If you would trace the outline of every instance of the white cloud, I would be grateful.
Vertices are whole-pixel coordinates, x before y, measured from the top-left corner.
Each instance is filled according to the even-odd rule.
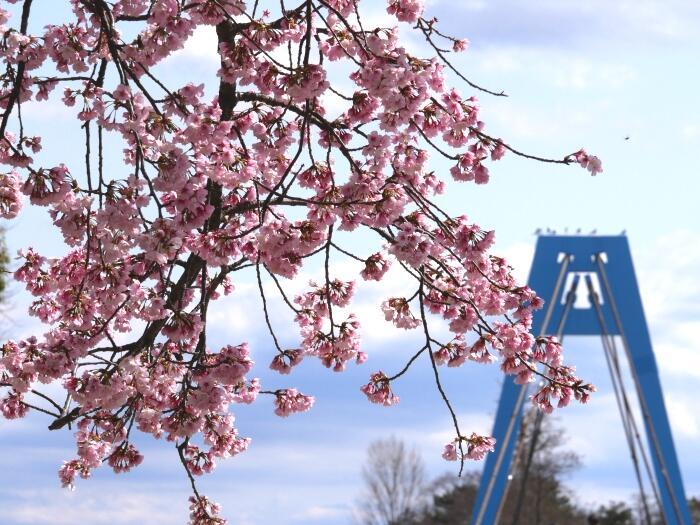
[[[669,233],[651,244],[650,248],[640,254],[637,260],[639,271],[639,284],[657,358],[662,375],[683,376],[697,380],[700,376],[700,343],[697,338],[700,322],[697,317],[700,303],[700,281],[698,274],[700,267],[700,233],[689,230],[677,230]]]
[[[12,434],[20,434],[28,431],[32,426],[26,419],[10,420],[0,419],[0,436],[6,436]]]
[[[308,476],[318,478],[330,477],[341,472],[347,476],[352,476],[356,465],[360,463],[364,454],[364,450],[351,445],[349,436],[347,442],[314,442],[313,446],[308,446],[308,440],[302,439],[294,440],[290,438],[278,443],[269,441],[264,443],[254,440],[247,452],[231,460],[220,462],[217,467],[217,471],[228,471],[233,473],[265,471],[271,473],[281,470],[286,473],[303,472]],[[323,458],[332,458],[334,461],[319,461]]]
[[[678,392],[673,391],[665,395],[665,402],[671,426],[675,432],[675,436],[686,439],[693,439],[700,436],[700,419],[697,412],[697,404],[696,400],[687,397]]]
[[[636,72],[632,67],[622,64],[599,63],[582,59],[576,59],[560,64],[552,64],[543,65],[544,74],[554,79],[555,85],[561,88],[569,88],[582,90],[603,85],[608,89],[612,88],[619,89],[624,87],[636,78]]]
[[[627,485],[615,485],[603,482],[593,482],[589,480],[577,480],[575,484],[575,489],[576,499],[585,505],[596,507],[601,504],[616,501],[630,501],[633,495],[633,490]]]
[[[409,430],[402,433],[408,441],[415,441],[420,443],[427,456],[437,455],[445,444],[451,441],[455,438],[455,428],[450,427],[430,432],[420,431],[417,430],[413,432]],[[493,428],[493,414],[488,412],[475,412],[471,411],[456,414],[460,425],[460,429],[463,434],[469,435],[473,432],[482,435],[491,435]]]
[[[73,122],[78,112],[82,108],[66,106],[59,97],[54,94],[47,101],[28,101],[22,105],[22,114],[23,118],[32,119],[45,124],[47,120],[51,120],[54,125],[58,122]],[[62,95],[62,90],[58,89],[54,92]],[[77,82],[74,86],[81,86]]]
[[[612,3],[606,3],[611,9],[612,15],[620,21],[624,21],[631,26],[659,36],[676,39],[693,36],[695,28],[692,22],[693,18],[687,18],[697,8],[691,2],[675,1],[670,2],[663,0],[627,0],[622,2]]]
[[[688,377],[700,381],[700,348],[692,331],[700,329],[700,322],[686,322],[674,327],[666,327],[671,333],[664,337],[659,337],[660,341],[654,343],[654,351],[660,369],[664,375]]]
[[[304,520],[317,521],[345,516],[350,514],[349,509],[343,507],[333,506],[313,505],[302,512],[294,515],[293,518],[299,520]]]
[[[522,71],[527,67],[522,61],[521,57],[517,57],[517,51],[511,48],[501,47],[495,47],[482,50],[474,57],[478,66],[483,72],[494,73],[511,74]]]
[[[472,11],[481,11],[487,8],[488,3],[484,0],[463,0],[457,5],[462,9]]]
[[[139,492],[136,487],[131,487],[128,491],[112,490],[100,492],[93,490],[83,490],[79,492],[43,490],[31,491],[15,491],[12,495],[15,503],[10,507],[5,506],[3,510],[3,518],[20,524],[43,525],[73,525],[77,523],[88,523],[96,525],[139,525],[146,522],[155,525],[168,525],[182,521],[185,512],[184,505],[185,499],[179,503],[174,504],[171,498],[165,495],[159,496],[152,492],[146,495]]]
[[[493,135],[507,137],[510,142],[518,145],[523,144],[529,145],[535,136],[540,144],[554,143],[558,138],[572,134],[572,128],[583,127],[574,121],[577,111],[569,111],[565,114],[561,114],[560,110],[544,109],[532,106],[509,104],[490,105],[483,107],[481,113],[485,121],[489,123],[489,129]]]
[[[693,142],[697,140],[700,136],[700,128],[697,124],[691,123],[687,123],[681,127],[681,134],[684,140],[689,142]]]
[[[661,41],[685,41],[698,38],[693,23],[700,12],[697,3],[684,0],[625,0],[614,2],[603,0],[590,0],[586,2],[563,2],[555,0],[532,0],[528,2],[519,2],[515,0],[505,0],[487,3],[480,0],[471,0],[457,3],[441,0],[431,14],[439,14],[444,21],[447,13],[454,13],[457,9],[469,11],[473,30],[491,32],[495,35],[485,34],[486,38],[497,45],[499,38],[508,41],[518,40],[525,45],[536,46],[548,41],[567,44],[573,42],[590,47],[598,41],[612,42],[623,39],[644,45]],[[497,30],[499,23],[512,33],[517,34],[505,35]],[[563,35],[562,30],[572,34]]]
[[[493,252],[504,258],[513,268],[513,274],[520,283],[526,283],[527,279],[534,255],[534,238],[532,242],[520,242],[509,245],[501,249],[497,246]]]
[[[218,47],[218,41],[215,26],[203,25],[197,27],[190,38],[186,42],[183,48],[172,54],[167,61],[176,60],[185,60],[201,62],[206,62],[218,67],[219,61],[219,57],[216,51]]]
[[[592,396],[588,404],[584,406],[570,406],[558,412],[565,427],[568,440],[567,446],[581,455],[583,461],[587,467],[606,465],[614,458],[627,458],[626,445],[623,428],[613,392],[599,392]],[[637,406],[633,400],[633,410]],[[637,423],[641,421],[636,414]]]
[[[637,79],[638,75],[635,69],[627,63],[610,61],[607,57],[594,57],[590,55],[576,55],[567,50],[555,48],[542,48],[533,49],[510,45],[504,45],[481,49],[468,59],[474,60],[477,68],[483,73],[492,74],[496,73],[512,81],[515,74],[522,74],[530,79],[534,79],[562,90],[586,90],[603,87],[607,90],[615,91],[624,88]]]

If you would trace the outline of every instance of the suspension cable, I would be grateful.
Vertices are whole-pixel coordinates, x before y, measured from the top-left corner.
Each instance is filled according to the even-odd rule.
[[[524,500],[527,482],[534,457],[541,430],[544,414],[541,410],[537,410],[532,426],[532,433],[530,437],[530,444],[527,457],[520,484],[515,510],[513,516],[512,525],[518,525],[520,518],[520,513]],[[561,343],[563,340],[563,330],[576,297],[577,290],[580,280],[579,276],[575,274],[571,288],[567,294],[566,302],[556,330],[556,337]],[[504,493],[502,500],[504,502],[507,493]],[[522,439],[526,438],[523,434]]]
[[[657,503],[661,508],[661,502],[648,465],[648,459],[640,440],[635,443],[632,430],[632,426],[636,427],[636,422],[629,404],[615,349],[612,345],[614,341],[613,336],[609,333],[600,304],[598,295],[594,289],[590,276],[586,276],[586,284],[589,292],[589,296],[595,310],[601,330],[601,336],[606,362],[613,387],[617,406],[622,422],[639,489],[647,525],[652,525],[651,514],[648,504],[636,449],[638,443],[640,453],[643,457],[649,478],[649,482],[652,487]]]
[[[515,421],[521,409],[527,389],[527,385],[522,385],[512,413],[508,423],[503,441],[497,452],[494,468],[489,479],[484,497],[481,502],[477,516],[474,525],[481,525],[495,484],[495,480],[505,456],[505,451],[510,440],[515,425]],[[548,305],[543,320],[539,335],[541,336],[545,334],[553,312],[555,302],[566,275],[568,267],[572,259],[571,254],[566,254],[560,266],[560,270]],[[503,501],[502,497],[497,514],[499,514]]]
[[[669,475],[654,426],[649,413],[647,403],[638,376],[634,367],[630,366],[640,404],[643,417],[647,424],[646,427],[652,442],[654,451],[660,466],[665,485],[670,495],[674,512],[679,525],[683,523],[682,514]],[[605,293],[608,298],[615,323],[622,340],[623,346],[628,360],[631,365],[633,363],[630,347],[624,332],[621,320],[610,286],[602,259],[598,253],[594,257],[598,267]]]
[[[635,418],[631,416],[630,420],[631,425],[637,445],[642,453],[642,457],[646,472],[654,493],[656,502],[659,509],[662,509],[662,504],[655,477],[645,448],[642,442],[640,431]],[[614,337],[610,337],[609,342],[611,345],[613,361],[618,377],[622,378],[616,345]],[[623,387],[623,399],[627,412],[631,415],[632,411],[625,389]],[[665,525],[668,522],[662,512],[662,518]]]

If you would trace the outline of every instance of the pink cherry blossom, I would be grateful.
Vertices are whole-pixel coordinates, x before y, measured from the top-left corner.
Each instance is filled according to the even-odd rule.
[[[453,43],[452,49],[454,52],[458,52],[465,51],[468,49],[470,43],[468,39],[455,39]]]
[[[357,314],[357,291],[397,274],[411,282],[376,306],[396,328],[417,329],[418,348],[401,354],[394,376],[376,371],[361,389],[370,402],[390,406],[400,401],[391,388],[410,367],[496,362],[517,384],[542,380],[531,401],[546,412],[575,400],[585,403],[593,389],[566,363],[558,340],[531,335],[533,313],[544,305],[536,292],[518,283],[508,262],[494,253],[495,235],[464,216],[449,216],[439,200],[455,181],[485,185],[505,153],[523,157],[518,148],[489,133],[471,82],[449,85],[450,53],[466,50],[469,41],[445,34],[425,13],[424,0],[388,0],[385,5],[395,27],[374,27],[362,1],[338,0],[282,6],[273,1],[212,0],[184,3],[177,0],[69,1],[44,28],[28,0],[0,12],[1,56],[8,74],[0,89],[0,218],[15,219],[25,203],[43,216],[65,246],[46,254],[27,246],[19,251],[13,276],[31,299],[28,312],[44,330],[0,346],[0,413],[7,419],[19,419],[35,408],[50,415],[50,429],[71,428],[76,442],[76,454],[59,468],[59,482],[68,488],[106,463],[118,474],[139,466],[144,458],[134,445],[146,434],[170,446],[191,482],[190,524],[223,524],[219,506],[198,492],[195,478],[213,471],[218,461],[242,454],[253,442],[239,433],[235,414],[238,405],[255,403],[260,395],[274,395],[274,412],[281,417],[311,409],[315,399],[291,387],[264,389],[255,374],[254,353],[273,370],[290,376],[302,359],[315,359],[337,373],[368,359]],[[187,74],[160,76],[174,64],[170,59],[206,26],[215,26],[217,42],[210,51],[219,65],[216,76],[193,85]],[[213,325],[225,326],[239,310],[220,305],[225,295],[271,336],[255,348],[236,340],[214,345]],[[25,106],[39,114],[52,103],[67,107],[72,124],[62,123],[59,143],[48,144],[32,121],[20,119]],[[481,459],[493,446],[493,439],[473,434],[468,437],[460,436],[442,451],[447,460]],[[602,171],[600,159],[581,150],[550,162],[579,165],[595,176]],[[436,53],[424,55],[404,42],[405,31],[412,31]],[[277,306],[288,308],[297,329],[290,331]],[[252,285],[260,300],[251,300],[240,293]],[[435,325],[447,326],[451,333],[442,342]],[[438,157],[447,159],[448,170],[439,169]],[[493,214],[506,205],[495,199]],[[302,275],[308,286],[293,281]]]
[[[587,154],[583,149],[575,153],[573,157],[580,165],[588,170],[594,176],[602,172],[602,164],[599,158],[595,156]]]
[[[19,175],[14,171],[7,174],[0,174],[0,217],[7,219],[13,219],[18,215],[22,207],[20,191]]]
[[[27,413],[29,409],[22,401],[22,395],[15,392],[10,392],[6,397],[0,400],[0,411],[5,418],[10,419],[15,419],[24,417]]]
[[[469,459],[474,460],[482,460],[487,453],[493,451],[496,440],[492,437],[483,436],[473,433],[468,437],[460,436],[453,441],[445,445],[442,456],[446,461],[453,461]]]
[[[370,402],[389,406],[399,403],[399,396],[395,395],[391,390],[390,381],[386,375],[383,372],[379,371],[371,375],[370,382],[362,387],[361,390],[367,397]]]
[[[132,444],[128,443],[119,446],[108,458],[108,463],[116,473],[126,472],[139,465],[143,461],[143,457],[135,448]]]
[[[286,417],[294,413],[306,412],[313,406],[315,399],[311,396],[305,395],[292,388],[276,391],[275,394],[275,414],[282,417]]]
[[[456,461],[458,458],[458,452],[455,443],[449,443],[444,446],[444,449],[442,455],[443,459],[450,461]]]
[[[282,374],[289,374],[292,368],[301,362],[303,358],[303,352],[297,348],[293,350],[287,350],[275,356],[270,365],[270,369],[275,370]]]
[[[423,11],[423,0],[389,0],[389,6],[387,10],[391,14],[395,15],[398,20],[412,23],[416,22]]]
[[[408,302],[405,298],[392,298],[383,302],[381,306],[386,321],[391,321],[397,328],[412,329],[420,325],[420,320],[411,313]]]
[[[225,525],[228,521],[218,516],[221,509],[220,505],[207,499],[205,496],[193,496],[189,498],[190,504],[190,508],[189,525]]]
[[[294,72],[288,76],[283,80],[286,92],[293,101],[302,101],[305,99],[312,99],[321,95],[327,89],[330,84],[326,79],[326,71],[319,65],[311,64]]]
[[[378,281],[382,279],[390,267],[390,262],[381,252],[373,254],[365,260],[365,267],[361,272],[361,276],[365,279]]]

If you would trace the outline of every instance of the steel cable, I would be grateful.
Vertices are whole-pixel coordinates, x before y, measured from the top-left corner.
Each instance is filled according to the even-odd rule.
[[[661,501],[649,465],[648,459],[637,430],[636,422],[630,406],[620,368],[613,337],[609,332],[603,314],[598,295],[594,290],[591,279],[587,275],[586,282],[590,299],[594,307],[601,331],[601,338],[603,345],[606,362],[613,386],[616,402],[623,426],[639,489],[647,525],[651,525],[652,519],[645,492],[643,480],[637,455],[637,445],[644,460],[650,485],[651,485],[659,508],[661,508]],[[632,430],[633,426],[635,430],[634,435]],[[635,433],[638,440],[635,441]]]
[[[526,461],[521,480],[515,510],[513,516],[512,525],[518,525],[525,494],[526,490],[526,486],[540,434],[544,415],[544,411],[538,410],[536,414],[532,427],[532,433],[530,439],[530,444]],[[561,342],[563,341],[563,330],[574,302],[580,279],[578,275],[573,278],[572,286],[567,295],[565,306],[558,324],[556,332],[557,339]],[[508,492],[505,492],[502,499],[501,506],[502,506]]]
[[[518,414],[522,406],[527,388],[524,384],[520,390],[519,395],[510,418],[506,432],[498,451],[496,457],[494,468],[489,479],[484,497],[481,502],[476,519],[472,525],[482,525],[483,517],[491,497],[495,483],[495,479],[499,471],[505,455],[505,450],[512,434],[515,421]],[[572,258],[570,254],[566,254],[561,264],[559,273],[548,305],[543,320],[539,335],[545,334],[553,312],[555,301],[558,296],[570,263]],[[502,507],[503,498],[502,497],[497,514],[497,519]]]
[[[646,422],[646,427],[652,442],[655,455],[659,463],[663,480],[666,487],[669,493],[676,518],[679,524],[684,523],[680,507],[671,483],[666,465],[656,433],[648,409],[642,388],[635,370],[631,367],[636,390],[639,399],[643,417]],[[627,358],[630,364],[633,362],[630,348],[623,329],[622,322],[609,283],[602,258],[598,253],[595,257],[605,294],[608,299],[616,326],[620,335]]]

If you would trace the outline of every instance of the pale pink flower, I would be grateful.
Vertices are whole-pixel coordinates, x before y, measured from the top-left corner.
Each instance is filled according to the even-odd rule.
[[[594,176],[602,172],[602,163],[598,157],[587,154],[583,149],[571,155],[581,166],[585,168]]]
[[[389,4],[387,11],[391,14],[395,15],[398,20],[410,23],[415,23],[422,14],[424,7],[423,0],[389,0]]]
[[[29,409],[23,402],[23,396],[13,391],[11,391],[7,396],[0,400],[0,411],[5,418],[10,419],[16,419],[24,417],[27,413]]]
[[[126,472],[139,465],[143,460],[143,456],[135,448],[132,444],[128,443],[119,446],[108,458],[108,464],[113,468],[114,472],[119,473]]]
[[[442,455],[443,459],[450,461],[456,461],[458,458],[457,448],[454,442],[452,442],[445,445]]]
[[[15,218],[19,213],[22,207],[19,176],[15,171],[5,174],[0,174],[0,217],[7,219]]]
[[[46,326],[44,333],[0,345],[0,414],[13,420],[29,411],[30,393],[52,383],[71,399],[52,427],[71,426],[78,454],[58,470],[65,487],[107,462],[116,473],[139,466],[143,456],[130,442],[139,431],[179,446],[191,475],[210,473],[218,460],[245,452],[250,440],[239,435],[231,405],[253,403],[261,391],[259,379],[248,377],[254,366],[247,344],[209,347],[216,336],[207,323],[226,321],[216,309],[223,294],[236,301],[233,284],[247,267],[274,277],[275,287],[261,281],[274,330],[283,330],[276,306],[286,302],[299,329],[299,347],[270,357],[270,368],[284,374],[309,355],[334,372],[365,361],[359,320],[350,311],[356,284],[340,273],[342,256],[357,262],[363,280],[383,280],[391,263],[417,279],[418,295],[390,298],[381,305],[385,318],[405,330],[437,322],[449,327],[455,337],[430,347],[436,363],[456,368],[469,360],[485,363],[499,358],[501,370],[519,384],[534,381],[536,369],[546,371],[532,402],[545,410],[587,400],[593,389],[564,364],[557,340],[532,337],[533,314],[544,302],[515,279],[508,262],[492,253],[495,236],[462,216],[450,217],[433,197],[447,190],[447,179],[488,183],[490,166],[510,148],[504,140],[490,136],[475,97],[466,97],[447,84],[446,63],[437,56],[420,57],[408,51],[398,27],[373,27],[354,0],[325,0],[309,13],[292,7],[284,15],[243,0],[112,0],[95,12],[93,2],[71,2],[72,14],[42,28],[32,11],[26,31],[20,31],[20,18],[0,9],[3,42],[0,51],[7,70],[25,72],[0,87],[10,127],[17,127],[18,111],[58,98],[74,117],[75,138],[65,125],[50,151],[81,151],[82,167],[41,163],[46,138],[34,134],[32,118],[17,133],[6,131],[0,142],[0,218],[16,218],[26,196],[31,207],[45,207],[48,222],[66,246],[51,258],[31,249],[21,250],[14,277],[32,297],[28,313]],[[219,91],[191,83],[161,82],[156,75],[164,62],[205,26],[218,26]],[[444,50],[463,51],[469,43],[438,32],[436,19],[423,18],[424,0],[387,0],[387,10],[398,20],[427,31]],[[474,434],[449,443],[442,454],[449,460],[479,459],[493,447],[492,439]],[[315,400],[291,388],[274,391],[274,410],[280,417],[308,410]],[[399,402],[385,373],[375,372],[361,389],[372,403],[391,405]],[[222,525],[218,505],[197,494],[190,502],[191,525]],[[325,258],[317,282],[299,292],[291,280]],[[596,174],[602,170],[600,160],[582,150],[563,158]],[[430,165],[435,151],[454,160],[447,174]],[[332,85],[328,64],[347,73],[345,85]],[[495,199],[493,209],[502,212],[506,202]]]
[[[275,391],[275,414],[282,417],[286,417],[294,413],[306,412],[313,406],[315,399],[311,396],[305,395],[292,388]]]
[[[370,402],[387,406],[393,405],[399,402],[399,396],[396,395],[391,391],[390,382],[387,376],[383,372],[379,371],[371,375],[369,383],[361,387],[361,391],[365,394]]]
[[[410,310],[409,304],[405,298],[391,298],[382,303],[381,308],[384,314],[385,320],[392,321],[396,327],[406,329],[413,329],[420,325],[420,320],[414,316]]]
[[[483,459],[486,454],[493,451],[496,442],[495,438],[472,433],[470,437],[461,436],[457,437],[451,442],[445,445],[442,455],[443,459],[450,461],[464,460],[469,459],[478,461]]]
[[[452,49],[454,52],[458,52],[465,51],[468,49],[470,43],[468,39],[456,39],[453,43]]]
[[[279,353],[273,358],[269,368],[283,374],[289,374],[292,368],[301,362],[303,358],[303,352],[297,348],[293,350],[287,350],[281,353]]]
[[[390,267],[390,261],[381,253],[376,253],[365,259],[365,268],[361,271],[361,275],[364,279],[377,281],[381,280]]]

